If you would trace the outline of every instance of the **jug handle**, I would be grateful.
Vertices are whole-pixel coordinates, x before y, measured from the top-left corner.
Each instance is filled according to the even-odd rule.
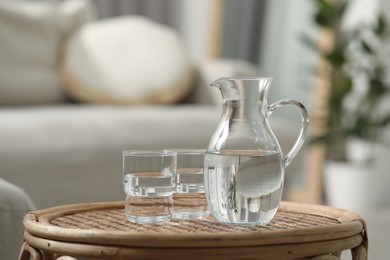
[[[284,156],[285,158],[285,166],[288,166],[294,157],[295,157],[302,146],[307,133],[309,123],[309,119],[307,111],[304,105],[298,101],[293,99],[285,99],[277,101],[276,102],[267,107],[266,116],[268,119],[270,116],[276,109],[286,105],[290,105],[294,106],[300,111],[302,120],[301,121],[301,129],[298,137],[296,141],[289,152]]]

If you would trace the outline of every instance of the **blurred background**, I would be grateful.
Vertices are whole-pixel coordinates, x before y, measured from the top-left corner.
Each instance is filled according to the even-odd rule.
[[[370,259],[386,259],[385,245],[390,239],[389,145],[390,41],[390,0],[354,0],[346,1],[296,0],[292,1],[276,0],[166,0],[14,1],[0,0],[0,177],[26,191],[38,208],[73,202],[120,199],[120,151],[127,149],[161,149],[171,145],[177,148],[205,148],[209,139],[219,120],[221,102],[219,94],[210,90],[208,84],[220,76],[265,76],[274,78],[268,98],[270,104],[282,98],[293,98],[302,102],[308,109],[311,119],[310,131],[304,148],[287,170],[284,200],[323,204],[355,211],[368,221],[370,245]],[[300,121],[297,112],[284,108],[277,112],[272,124],[284,151],[288,151],[299,131]],[[176,55],[172,62],[163,59],[155,62],[143,52],[133,57],[145,60],[145,74],[153,72],[152,68],[157,68],[155,74],[130,76],[133,63],[123,59],[130,56],[127,41],[132,45],[134,37],[142,45]],[[122,97],[139,93],[122,90],[129,80],[138,84],[148,80],[153,75],[176,86],[158,93],[157,97],[170,96],[167,100],[154,97],[136,101]],[[121,27],[126,22],[100,23],[122,17],[142,17],[164,27],[155,27],[170,36],[166,42],[147,37],[148,25],[142,24],[131,37],[124,36]],[[95,189],[106,188],[117,191],[97,194],[87,190],[85,184],[99,183]],[[44,84],[61,86],[56,90],[44,90]],[[170,78],[159,75],[158,69],[166,71]],[[334,172],[339,179],[328,177],[327,172]],[[110,39],[118,41],[112,45],[105,45]],[[109,85],[118,87],[118,92],[111,91]],[[171,47],[170,42],[180,42],[176,47]],[[83,172],[88,172],[89,176],[81,177]],[[146,40],[154,39],[151,45]],[[162,86],[155,86],[160,92]],[[56,187],[61,182],[64,187]]]

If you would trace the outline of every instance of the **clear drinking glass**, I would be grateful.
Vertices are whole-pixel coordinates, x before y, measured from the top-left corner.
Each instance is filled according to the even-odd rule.
[[[174,149],[177,153],[176,183],[176,191],[173,196],[174,200],[174,203],[172,211],[172,219],[186,219],[184,220],[200,219],[208,216],[209,215],[207,203],[204,193],[204,185],[203,174],[205,149]]]
[[[174,174],[176,167],[176,152],[170,150],[158,151],[135,151],[129,150],[123,152],[123,164],[122,173],[124,190],[126,194],[125,213],[127,219],[132,222],[137,223],[156,223],[170,220],[173,200],[173,195],[175,188],[175,181]]]

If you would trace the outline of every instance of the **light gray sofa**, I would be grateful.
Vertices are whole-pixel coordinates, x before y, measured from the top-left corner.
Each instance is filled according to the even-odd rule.
[[[68,203],[118,200],[123,199],[121,180],[121,151],[128,149],[196,148],[205,148],[219,121],[220,113],[220,99],[218,91],[209,86],[209,82],[222,75],[244,75],[253,73],[253,68],[242,62],[216,61],[199,67],[198,77],[192,92],[184,103],[170,105],[118,106],[65,103],[14,107],[9,106],[0,108],[1,125],[0,130],[0,177],[23,188],[31,197],[38,208],[43,208]]]
[[[22,223],[25,214],[35,208],[33,203],[28,195],[20,188],[0,178],[0,253],[0,259],[17,259],[23,240],[22,238],[24,229]]]
[[[208,84],[222,76],[260,76],[259,69],[251,64],[235,60],[214,60],[195,64],[186,50],[185,43],[178,34],[171,29],[152,22],[143,17],[126,17],[102,21],[91,21],[91,8],[87,0],[68,0],[54,3],[23,1],[0,2],[0,24],[5,24],[0,29],[0,110],[0,177],[24,189],[39,209],[69,203],[118,200],[123,198],[121,183],[121,151],[128,149],[198,148],[205,148],[219,121],[221,105],[221,98],[218,90]],[[283,123],[275,128],[281,143],[290,146],[295,137]],[[160,99],[175,96],[175,100]],[[69,102],[70,95],[76,102]],[[141,98],[150,95],[154,99]]]
[[[206,63],[198,68],[199,74],[192,92],[184,103],[170,105],[124,106],[92,105],[65,103],[19,107],[1,107],[0,112],[1,123],[0,134],[0,177],[24,189],[31,197],[38,209],[69,203],[120,200],[124,198],[121,182],[121,151],[128,149],[196,148],[206,148],[213,132],[219,122],[221,103],[219,91],[208,84],[222,75],[235,76],[252,75],[257,72],[256,68],[244,62],[220,60]],[[296,138],[286,125],[288,122],[276,117],[271,121],[282,147],[290,147]],[[295,172],[297,167],[290,166],[286,169]]]
[[[211,88],[208,83],[221,76],[256,75],[259,70],[248,64],[236,61],[215,61],[202,64],[194,64],[189,57],[183,39],[171,29],[155,23],[143,17],[129,17],[94,22],[91,5],[85,0],[68,0],[59,2],[11,1],[0,4],[0,40],[0,177],[24,189],[31,197],[38,209],[67,203],[118,200],[123,198],[121,183],[121,152],[126,149],[204,148],[218,123],[220,114],[220,99],[218,91]],[[124,97],[126,102],[112,102]],[[119,87],[121,92],[112,92]],[[150,96],[154,99],[141,98]],[[74,101],[69,100],[70,95]]]

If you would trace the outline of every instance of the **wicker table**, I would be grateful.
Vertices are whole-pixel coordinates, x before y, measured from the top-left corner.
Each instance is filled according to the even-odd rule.
[[[26,215],[24,221],[25,230],[24,237],[25,241],[21,250],[19,259],[58,259],[76,259],[72,257],[84,257],[96,259],[277,259],[338,259],[342,251],[351,249],[353,259],[367,259],[368,238],[364,221],[354,213],[329,207],[286,202],[282,202],[276,216],[268,225],[251,227],[222,225],[216,222],[212,217],[199,221],[172,221],[161,224],[138,225],[128,222],[124,216],[124,205],[121,201],[110,203],[101,203],[68,205],[32,212]]]

